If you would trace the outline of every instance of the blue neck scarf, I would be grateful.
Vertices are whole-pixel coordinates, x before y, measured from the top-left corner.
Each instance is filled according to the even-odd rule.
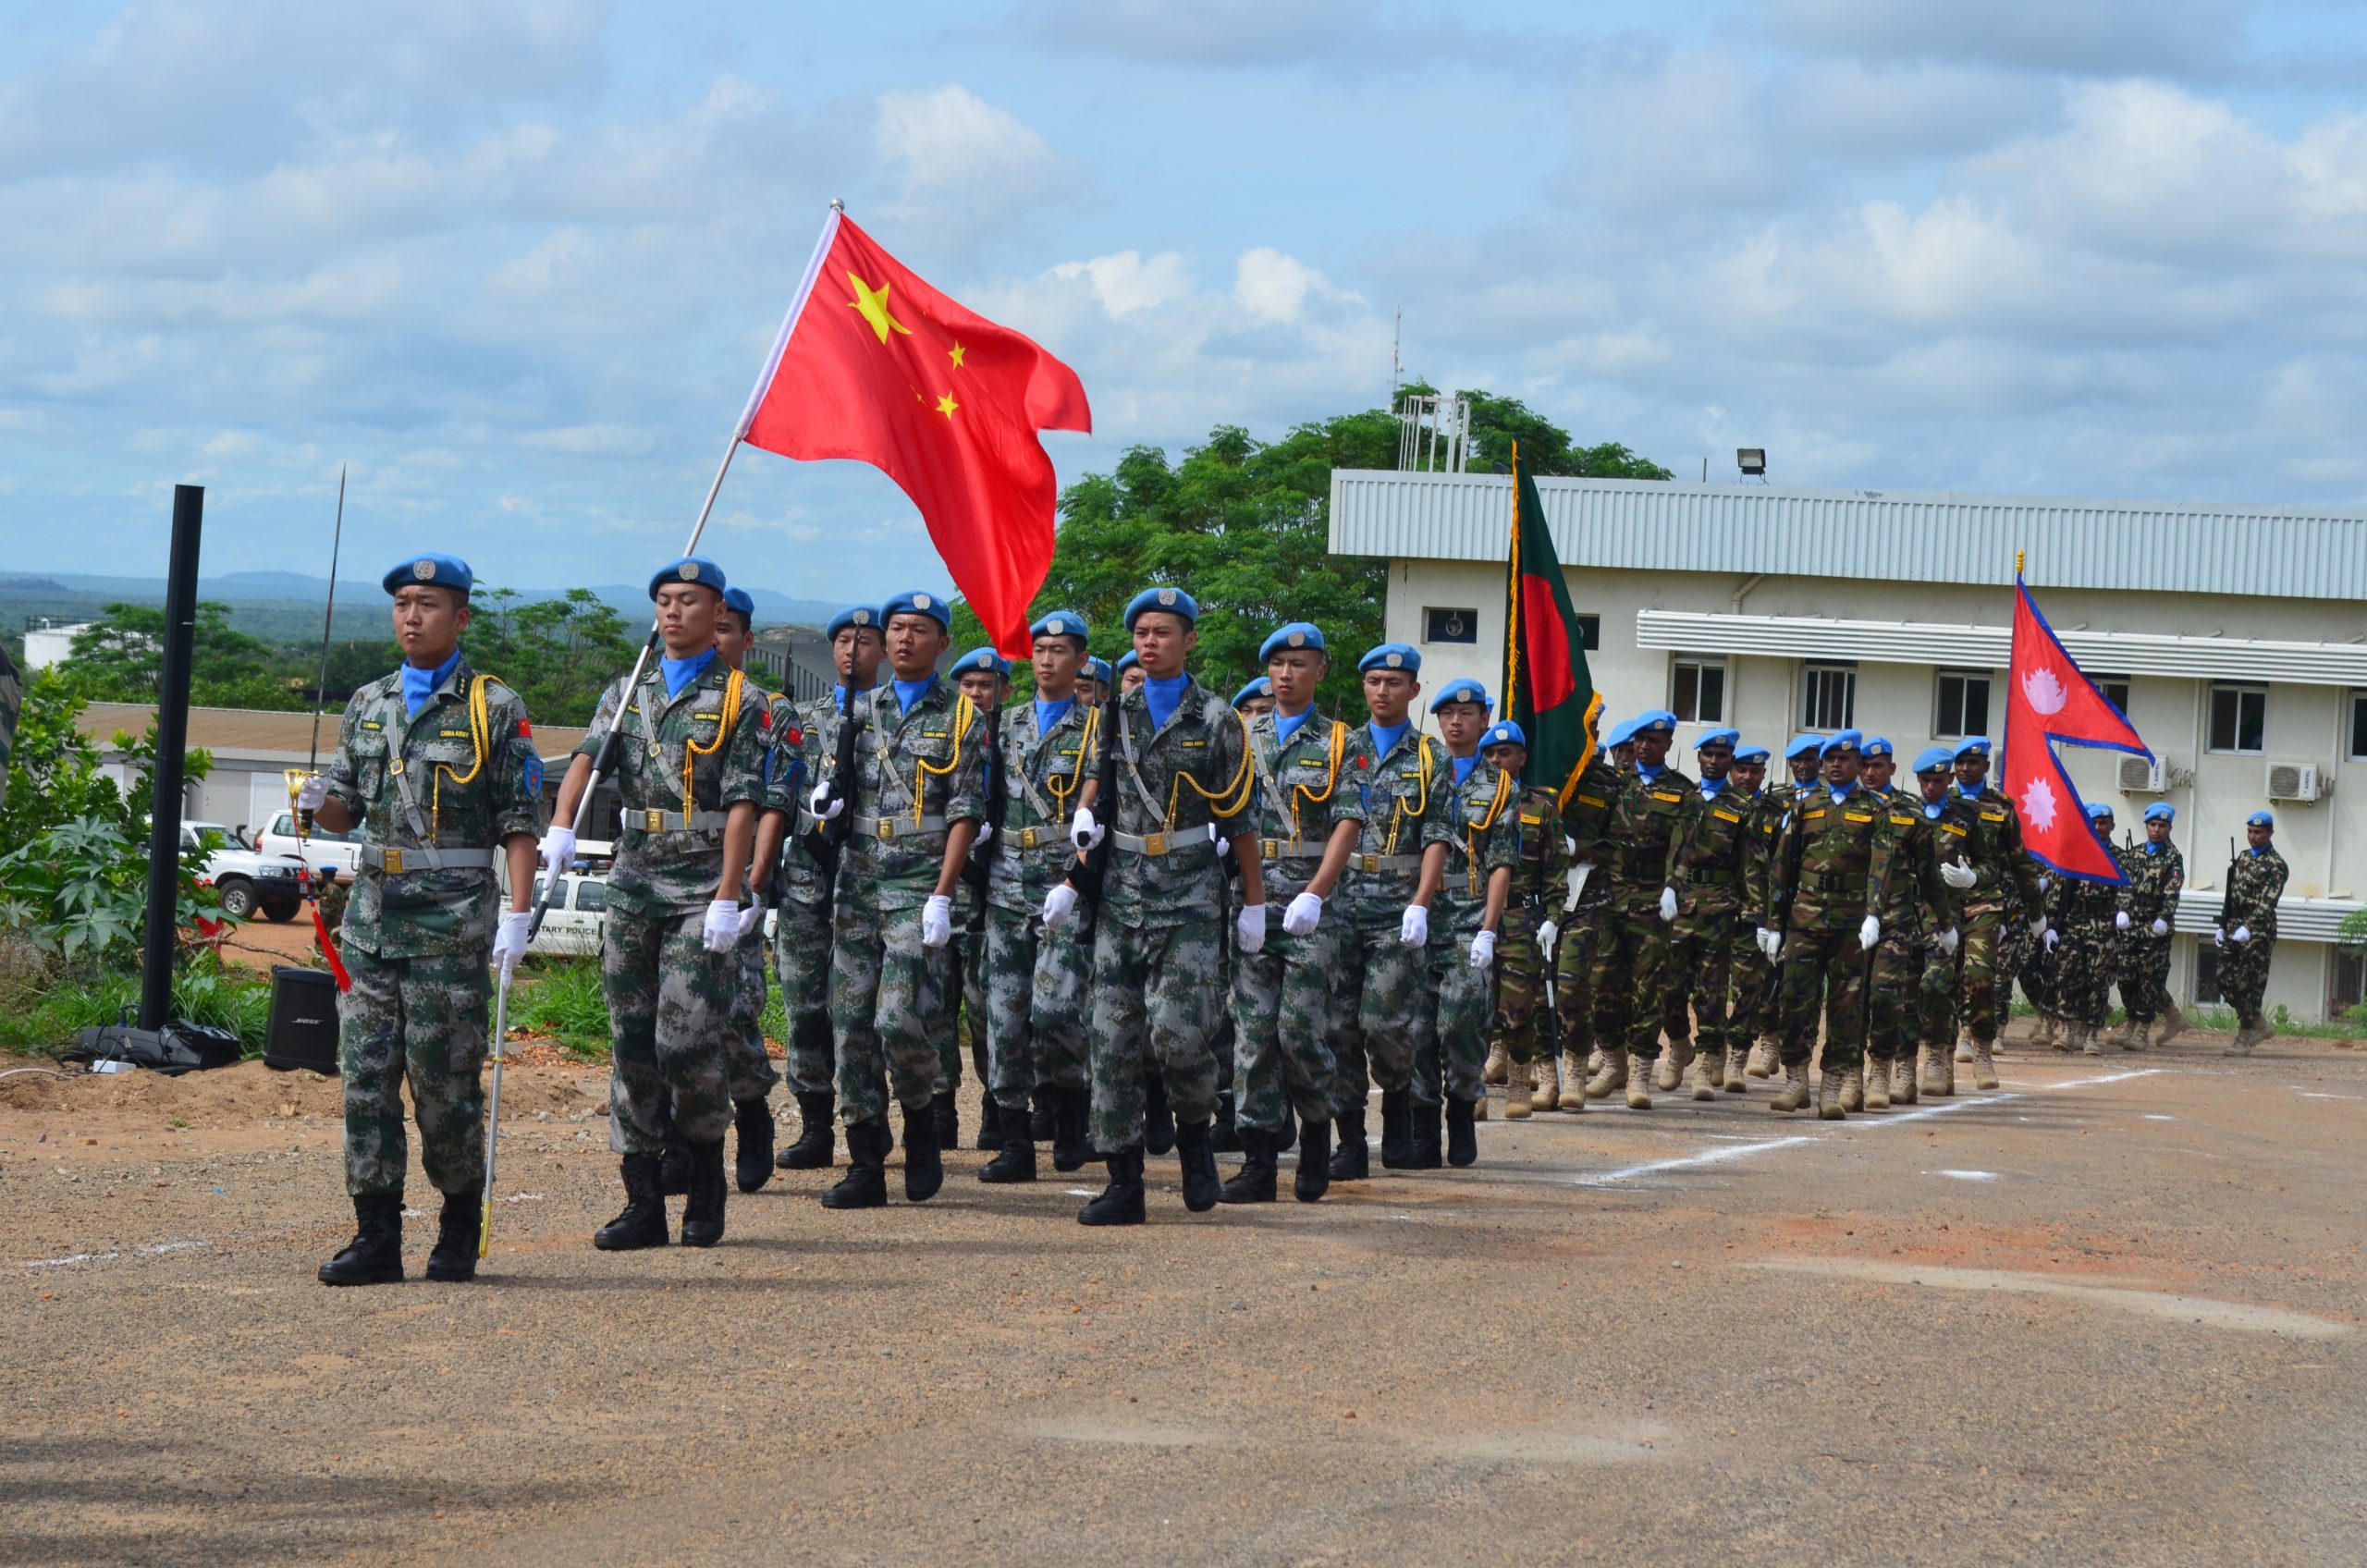
[[[690,659],[679,659],[669,656],[661,657],[661,666],[669,702],[679,697],[682,691],[699,678],[717,657],[717,650],[711,648]]]
[[[833,688],[834,698],[837,708],[842,714],[847,711],[850,696],[850,688],[840,683]]]
[[[2164,846],[2149,839],[2144,842],[2144,851],[2149,857],[2157,854]]]
[[[438,666],[431,669],[419,668],[407,663],[400,669],[401,688],[409,716],[415,717],[432,693],[449,678],[460,661],[460,655],[457,647],[453,653]]]
[[[1039,738],[1059,723],[1075,704],[1076,698],[1073,696],[1050,702],[1041,698],[1035,699],[1034,707]]]
[[[1705,799],[1714,800],[1723,793],[1728,782],[1726,778],[1714,779],[1705,778],[1699,781],[1699,788]]]
[[[1461,788],[1467,780],[1480,759],[1476,753],[1467,757],[1450,757],[1457,789]]]
[[[1311,704],[1296,715],[1284,715],[1279,709],[1275,710],[1274,716],[1278,742],[1286,745],[1295,732],[1313,714],[1315,710]]]
[[[935,682],[934,675],[916,680],[893,680],[892,683],[901,707],[907,713],[926,694]]]
[[[1855,780],[1846,786],[1826,784],[1832,799],[1836,803],[1845,802],[1857,791],[1858,785]]]
[[[1967,787],[1959,781],[1952,787],[1966,800],[1977,800],[1982,786]]]
[[[1187,674],[1165,679],[1146,679],[1143,689],[1147,707],[1156,728],[1164,726],[1175,710],[1189,681]]]
[[[2247,852],[2250,857],[2256,858],[2266,852],[2271,846],[2248,846]]]
[[[1402,721],[1394,726],[1383,727],[1376,722],[1367,725],[1374,742],[1377,753],[1384,756],[1403,739],[1410,726],[1410,721]]]
[[[1924,815],[1930,819],[1938,820],[1943,815],[1944,808],[1944,799],[1939,802],[1926,802],[1923,806]]]
[[[1665,764],[1660,766],[1647,767],[1639,761],[1634,765],[1636,773],[1647,784],[1655,782],[1665,770]]]

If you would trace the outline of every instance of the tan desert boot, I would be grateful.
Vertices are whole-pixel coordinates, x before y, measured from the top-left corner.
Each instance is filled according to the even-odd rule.
[[[1723,1080],[1723,1051],[1704,1049],[1697,1055],[1694,1064],[1694,1080],[1691,1096],[1695,1101],[1707,1101],[1715,1099]]]
[[[1532,1078],[1534,1068],[1532,1063],[1508,1061],[1504,1116],[1507,1121],[1528,1119],[1532,1113]]]
[[[1771,1037],[1763,1036],[1755,1041],[1749,1051],[1746,1071],[1748,1076],[1768,1079],[1775,1075],[1779,1067],[1779,1059],[1776,1045]]]
[[[1811,1092],[1808,1064],[1804,1062],[1784,1065],[1784,1085],[1771,1102],[1771,1110],[1777,1112],[1790,1112],[1801,1109],[1809,1103]]]
[[[1629,1109],[1647,1110],[1652,1109],[1651,1091],[1652,1072],[1646,1070],[1643,1064],[1631,1059],[1625,1087],[1625,1104]]]
[[[1837,1073],[1828,1070],[1821,1073],[1818,1088],[1817,1114],[1820,1120],[1838,1121],[1846,1119],[1845,1100],[1857,1070]]]
[[[1948,1046],[1927,1042],[1919,1047],[1922,1063],[1920,1094],[1936,1097],[1945,1097],[1954,1095],[1954,1065]]]
[[[1972,1042],[1968,1031],[1960,1030],[1956,1042],[1953,1060],[1957,1063],[1968,1063],[1972,1061]]]
[[[1587,1096],[1585,1092],[1586,1075],[1583,1060],[1576,1052],[1563,1052],[1561,1059],[1560,1084],[1556,1103],[1564,1112],[1579,1113],[1585,1111]]]
[[[2187,1031],[2189,1026],[2189,1021],[2175,1002],[2169,1002],[2166,1007],[2160,1033],[2155,1043],[2159,1046],[2166,1046],[2169,1042]]]
[[[1864,1084],[1862,1109],[1869,1111],[1888,1109],[1892,1102],[1890,1086],[1893,1066],[1891,1062],[1879,1060],[1867,1061],[1863,1069]]]
[[[1501,1039],[1490,1043],[1483,1067],[1483,1084],[1492,1086],[1504,1085],[1508,1081],[1509,1060],[1507,1047]]]
[[[1976,1089],[1992,1090],[2000,1086],[1990,1044],[1976,1040],[1973,1045],[1974,1067],[1973,1077]]]
[[[1862,1063],[1839,1074],[1838,1093],[1840,1109],[1847,1113],[1864,1110],[1864,1068]],[[1829,1072],[1825,1076],[1829,1080],[1835,1076]]]
[[[1747,1051],[1737,1045],[1723,1051],[1723,1088],[1730,1093],[1745,1093],[1748,1084],[1746,1072]]]
[[[1916,1055],[1910,1051],[1903,1053],[1892,1063],[1890,1099],[1893,1106],[1911,1106],[1918,1103],[1919,1092]]]
[[[1600,1070],[1587,1081],[1584,1093],[1587,1099],[1601,1099],[1626,1086],[1630,1077],[1630,1063],[1627,1050],[1623,1047],[1613,1047],[1600,1052],[1601,1063]]]

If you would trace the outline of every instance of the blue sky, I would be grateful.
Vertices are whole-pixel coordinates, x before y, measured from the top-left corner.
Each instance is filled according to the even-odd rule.
[[[1781,482],[2367,505],[2356,410],[2367,403],[2367,7],[2013,0],[1981,6],[1790,0],[1718,6],[1373,4],[1373,0],[1020,0],[1009,5],[636,7],[558,1],[262,4],[0,6],[0,568],[159,572],[171,483],[208,485],[208,568],[323,570],[337,464],[351,463],[348,560],[354,570],[430,545],[460,551],[492,582],[635,582],[679,547],[831,196],[938,288],[1034,335],[1083,374],[1098,430],[1046,438],[1065,479],[1110,465],[1134,442],[1181,448],[1224,422],[1261,434],[1385,399],[1395,312],[1412,374],[1520,395],[1588,441],[1619,439],[1689,475],[1729,476],[1735,445],[1764,445]],[[848,600],[945,582],[913,509],[879,474],[742,451],[705,545],[736,575],[800,597]]]

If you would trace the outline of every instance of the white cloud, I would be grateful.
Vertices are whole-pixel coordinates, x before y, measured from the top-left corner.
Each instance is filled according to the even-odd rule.
[[[987,231],[1032,217],[1032,210],[1054,196],[1062,173],[1061,164],[1039,132],[955,83],[926,92],[889,92],[878,97],[873,143],[882,174],[894,192],[886,214],[901,226],[943,242],[967,243]]]
[[[1051,276],[1063,279],[1085,279],[1106,312],[1113,317],[1122,317],[1161,305],[1190,293],[1194,284],[1187,263],[1177,251],[1164,251],[1146,259],[1138,251],[1131,250],[1083,262],[1061,263],[1051,269]]]
[[[1356,298],[1343,295],[1320,273],[1303,263],[1270,247],[1258,246],[1244,252],[1237,258],[1233,299],[1244,310],[1263,320],[1283,324],[1296,320],[1310,294],[1326,302]]]

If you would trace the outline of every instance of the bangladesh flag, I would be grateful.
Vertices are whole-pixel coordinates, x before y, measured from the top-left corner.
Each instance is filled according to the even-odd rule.
[[[1525,783],[1552,789],[1565,806],[1576,779],[1595,751],[1602,701],[1591,679],[1579,624],[1549,532],[1537,486],[1515,441],[1513,446],[1514,502],[1507,575],[1508,611],[1502,714],[1520,725],[1529,742]]]

